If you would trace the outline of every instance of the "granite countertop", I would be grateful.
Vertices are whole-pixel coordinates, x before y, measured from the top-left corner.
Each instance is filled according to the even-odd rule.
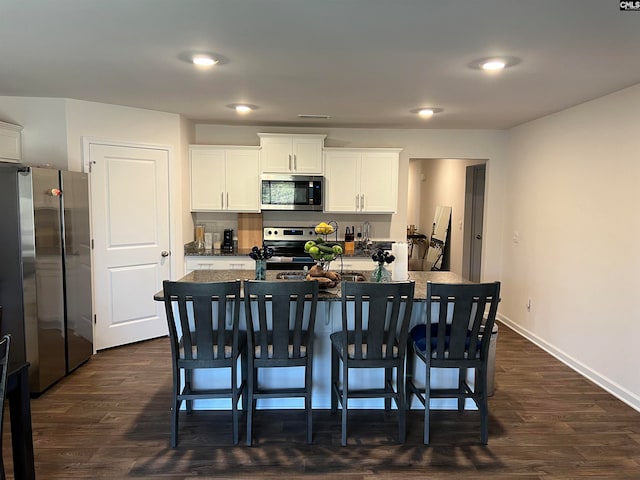
[[[241,256],[248,256],[252,249],[236,249],[232,252],[223,252],[219,250],[208,249],[200,250],[196,249],[193,241],[184,245],[184,256],[209,256],[218,257]],[[373,246],[367,251],[360,248],[356,248],[353,255],[344,254],[343,257],[356,258],[369,258],[376,249],[380,247],[387,249],[390,249],[391,242],[386,241],[384,242],[374,242]],[[303,257],[308,255],[304,251],[300,251],[300,256]],[[336,243],[344,246],[344,242],[339,242]]]
[[[426,285],[428,281],[439,283],[471,283],[454,273],[438,271],[409,271],[409,279],[415,282],[415,290],[414,299],[420,301],[425,301],[426,297]],[[179,281],[190,282],[210,282],[253,279],[255,275],[254,270],[196,270],[181,278]],[[340,295],[339,288],[334,289],[322,290],[318,299],[324,301],[340,300]],[[266,281],[272,281],[276,280],[277,270],[268,270],[266,273]],[[154,300],[159,301],[164,301],[164,293],[161,291],[154,295]],[[371,272],[361,272],[368,278]],[[279,281],[286,282],[286,280],[277,280]]]

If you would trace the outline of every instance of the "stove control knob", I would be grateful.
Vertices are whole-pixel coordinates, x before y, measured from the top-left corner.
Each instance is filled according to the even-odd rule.
[[[267,232],[267,235],[271,235],[272,233],[271,229],[270,231],[269,229]]]
[[[277,235],[278,233],[277,229],[275,232],[274,230],[274,234]]]

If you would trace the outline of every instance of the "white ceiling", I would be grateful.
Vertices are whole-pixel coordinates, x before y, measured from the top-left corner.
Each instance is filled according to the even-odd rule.
[[[640,12],[620,12],[618,0],[0,0],[0,95],[73,98],[178,113],[199,122],[299,126],[336,126],[410,128],[508,128],[640,82]],[[467,67],[472,60],[495,55],[519,56],[521,63],[495,76]],[[182,60],[186,53],[206,51],[224,56],[227,61],[205,72]],[[421,106],[441,107],[445,111],[427,122],[408,111]],[[242,117],[226,105],[243,102],[259,105],[259,110]],[[300,120],[297,114],[330,114],[330,120]]]

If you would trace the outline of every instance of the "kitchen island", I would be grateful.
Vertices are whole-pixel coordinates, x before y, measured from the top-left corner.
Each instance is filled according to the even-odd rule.
[[[321,291],[316,315],[313,372],[313,409],[330,409],[330,334],[341,329],[341,312],[339,288]],[[415,295],[410,327],[425,321],[426,291],[427,282],[444,283],[469,283],[453,272],[409,271],[409,280],[415,281]],[[191,282],[209,282],[253,279],[255,273],[251,270],[196,270],[184,276],[178,281]],[[271,379],[277,379],[279,387],[285,381],[289,387],[299,386],[303,380],[301,370],[294,372],[296,366],[288,376],[281,369],[261,371],[260,381],[269,384]],[[457,375],[454,369],[437,369],[432,372],[432,387],[453,387],[457,385]],[[354,382],[355,378],[349,380],[356,389],[382,385],[383,371],[364,371],[358,376],[361,383]],[[303,408],[303,399],[264,399],[258,401],[258,408]],[[202,371],[194,373],[194,381],[199,389],[210,385],[218,379],[226,378],[227,372]],[[194,405],[194,409],[225,409],[230,408],[229,400],[197,400]],[[383,408],[384,404],[382,399],[350,399],[348,408]],[[457,401],[448,399],[432,400],[432,408],[457,409]],[[279,272],[268,270],[266,280],[273,281]],[[425,378],[424,373],[418,369],[416,376],[417,385]],[[159,291],[153,298],[157,301],[164,301],[163,291]],[[241,308],[241,328],[246,328],[243,309]],[[415,398],[411,408],[423,408]],[[372,272],[362,272],[367,279]],[[476,408],[471,401],[466,408]]]
[[[430,281],[436,283],[469,283],[457,274],[451,272],[439,271],[409,271],[409,280],[415,281],[415,300],[424,302],[426,298],[426,284]],[[194,270],[177,281],[192,282],[211,282],[253,279],[255,274],[254,270]],[[320,301],[334,301],[340,299],[339,291],[332,289],[330,291],[320,292]],[[266,275],[266,281],[272,281],[276,280],[276,275],[281,272],[274,270],[267,270]],[[158,292],[153,299],[160,301],[164,298],[162,292]],[[368,280],[372,272],[364,270],[363,274]]]

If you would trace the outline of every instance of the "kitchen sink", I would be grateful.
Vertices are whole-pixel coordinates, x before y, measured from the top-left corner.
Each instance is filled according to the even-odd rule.
[[[341,279],[344,281],[355,281],[357,282],[362,281],[366,281],[366,277],[362,273],[358,272],[343,272],[341,275]]]
[[[284,271],[276,274],[276,279],[281,280],[304,280],[306,277],[306,273],[302,271]],[[341,274],[341,279],[344,281],[366,281],[366,277],[363,273],[359,272],[346,271]]]
[[[294,271],[290,272],[284,271],[285,272],[280,272],[276,274],[276,279],[281,280],[304,280],[306,277],[306,273],[302,271]]]

